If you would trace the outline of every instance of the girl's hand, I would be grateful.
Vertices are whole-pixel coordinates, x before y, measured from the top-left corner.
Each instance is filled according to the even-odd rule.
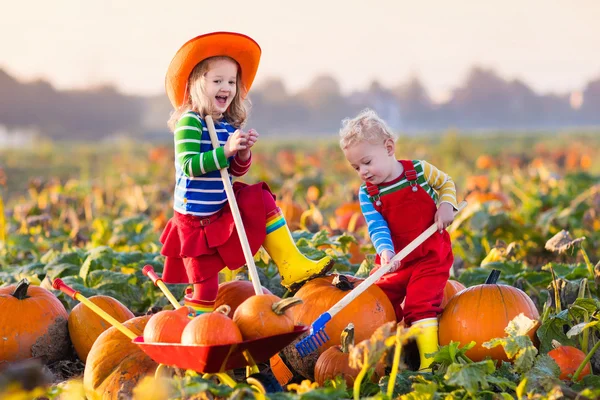
[[[251,129],[247,132],[247,136],[246,149],[238,151],[238,156],[240,160],[240,161],[244,162],[248,160],[249,159],[251,154],[250,150],[254,145],[258,139],[259,134],[256,130],[252,129]]]
[[[453,222],[454,218],[454,210],[453,206],[449,203],[444,202],[439,206],[437,211],[435,215],[435,222],[437,223],[437,227],[440,233]]]
[[[373,271],[373,272],[380,268],[380,267],[388,264],[393,257],[394,257],[395,253],[389,250],[385,250],[381,255],[380,257],[381,261],[381,266],[376,267]],[[396,271],[400,268],[401,262],[399,261],[394,261],[394,265],[385,273],[391,273]]]
[[[240,151],[244,151],[247,147],[248,137],[248,133],[238,129],[231,135],[229,137],[224,147],[225,152],[225,156],[228,158],[235,155]]]

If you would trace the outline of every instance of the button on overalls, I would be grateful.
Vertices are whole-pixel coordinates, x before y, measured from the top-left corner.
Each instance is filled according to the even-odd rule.
[[[406,326],[423,319],[436,317],[443,310],[439,307],[443,297],[443,293],[453,261],[450,239],[445,229],[440,235],[438,231],[402,260],[399,270],[382,276],[376,283],[386,294],[394,306],[398,322],[404,319]],[[367,184],[367,192],[376,210],[383,216],[390,230],[396,254],[426,229],[433,224],[437,208],[435,201],[420,184],[428,188],[424,178],[419,178],[412,160],[400,160],[404,169],[403,174],[396,180],[380,185]],[[393,191],[393,185],[399,183],[402,188],[404,178],[408,181],[403,188]],[[379,255],[376,256],[376,265],[381,263]],[[400,304],[405,300],[404,310]]]

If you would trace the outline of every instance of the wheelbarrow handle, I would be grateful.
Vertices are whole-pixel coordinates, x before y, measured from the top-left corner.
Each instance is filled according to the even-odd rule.
[[[137,335],[99,307],[80,293],[66,284],[59,278],[54,280],[52,285],[54,289],[59,290],[74,299],[79,301],[89,308],[106,321],[131,339],[135,339]]]
[[[252,252],[249,244],[235,196],[233,191],[227,168],[220,169],[221,175],[228,201],[234,220],[235,226],[239,236],[240,241],[254,289],[257,295],[263,294],[262,288]],[[210,115],[206,115],[205,120],[213,148],[216,150],[220,145],[215,129],[213,120]]]
[[[155,286],[159,287],[163,293],[167,298],[172,305],[177,309],[182,307],[182,306],[173,295],[166,286],[163,281],[156,273],[151,265],[145,265],[142,270],[143,274],[151,279]]]

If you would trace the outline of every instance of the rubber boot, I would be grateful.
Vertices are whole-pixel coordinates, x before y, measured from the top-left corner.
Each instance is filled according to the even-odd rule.
[[[433,356],[429,357],[427,355],[437,352],[439,348],[438,337],[438,322],[437,318],[427,318],[414,322],[411,326],[421,326],[422,329],[420,334],[416,337],[416,341],[420,355],[420,366],[419,371],[426,372],[431,372],[430,366],[433,361]]]
[[[333,259],[327,256],[317,261],[309,259],[302,254],[296,246],[288,227],[280,214],[278,221],[267,221],[267,234],[263,246],[276,265],[282,280],[281,284],[291,291],[295,291],[301,287],[303,283],[315,277],[324,275],[333,265]],[[270,227],[275,229],[270,230]]]

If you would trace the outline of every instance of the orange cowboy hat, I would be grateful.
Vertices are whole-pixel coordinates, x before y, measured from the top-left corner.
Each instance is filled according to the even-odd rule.
[[[177,51],[168,68],[165,81],[166,92],[173,106],[178,109],[184,102],[187,90],[188,79],[194,67],[204,59],[216,56],[227,56],[233,59],[239,64],[241,71],[241,81],[247,92],[253,83],[258,67],[261,54],[261,48],[253,39],[243,34],[231,32],[214,32],[195,37],[187,42]]]

